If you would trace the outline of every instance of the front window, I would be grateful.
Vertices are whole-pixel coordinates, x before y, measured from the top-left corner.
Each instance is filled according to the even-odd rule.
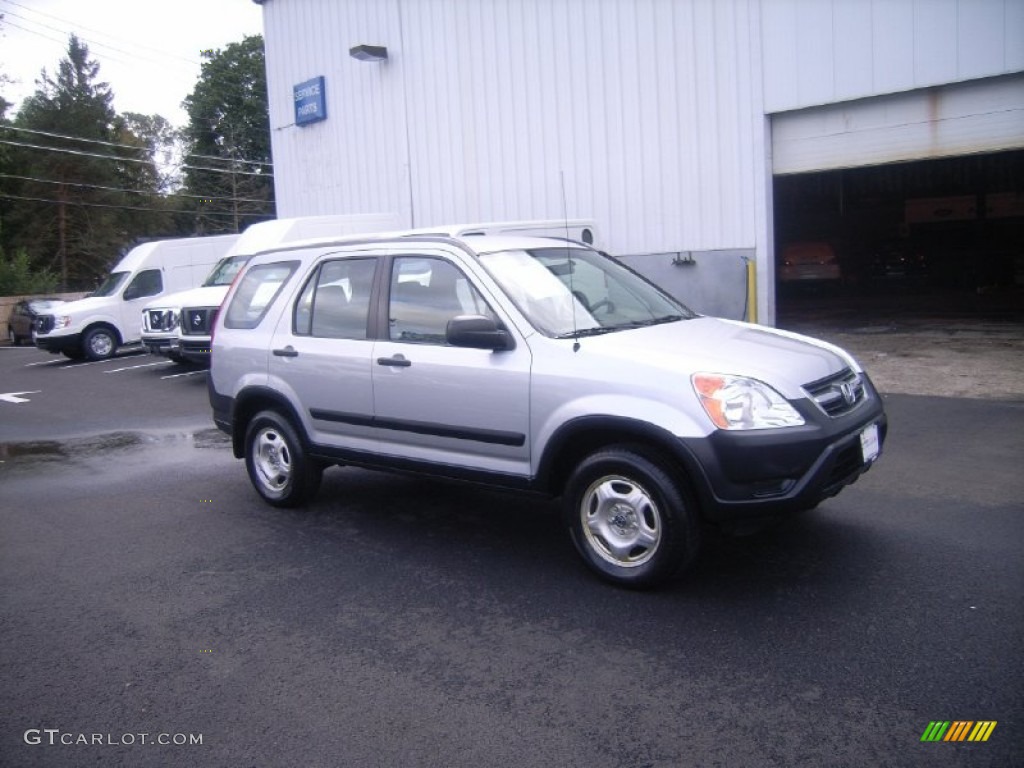
[[[482,254],[480,260],[534,327],[546,335],[558,338],[591,335],[687,319],[696,316],[692,311],[613,259],[591,249],[564,247],[552,247],[527,250],[505,251]]]
[[[389,339],[393,341],[418,343],[445,344],[448,321],[459,315],[482,315],[497,319],[483,298],[460,270],[446,260],[422,256],[404,256],[394,259],[389,296]]]
[[[123,296],[124,300],[132,300],[157,295],[163,290],[162,283],[162,276],[160,270],[154,269],[139,272],[125,290]]]
[[[110,296],[117,292],[120,286],[127,277],[129,272],[112,272],[97,289],[90,295],[98,297],[103,297]]]
[[[218,286],[229,286],[233,281],[236,275],[251,257],[244,255],[227,257],[218,262],[203,284],[203,287]]]

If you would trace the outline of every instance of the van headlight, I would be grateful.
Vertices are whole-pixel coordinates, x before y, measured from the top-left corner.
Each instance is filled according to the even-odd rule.
[[[56,330],[65,328],[70,326],[72,322],[71,316],[55,316],[53,329]]]
[[[805,424],[803,417],[776,391],[762,382],[746,377],[707,373],[696,373],[691,376],[692,384],[702,406],[716,427],[727,430],[749,430],[800,426]]]

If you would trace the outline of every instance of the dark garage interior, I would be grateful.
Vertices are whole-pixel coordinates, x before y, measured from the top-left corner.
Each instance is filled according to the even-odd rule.
[[[779,324],[835,309],[848,320],[909,320],[928,317],[972,317],[1015,321],[1024,319],[1024,151],[1011,151],[774,177],[777,295]]]

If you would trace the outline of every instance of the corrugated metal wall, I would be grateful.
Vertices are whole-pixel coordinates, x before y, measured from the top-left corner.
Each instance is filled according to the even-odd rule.
[[[765,107],[768,112],[784,111],[1024,71],[1024,3],[1019,0],[764,0],[762,11],[764,35]]]
[[[759,0],[409,0],[266,0],[264,6],[278,209],[281,216],[396,210],[417,226],[470,220],[595,217],[611,250],[627,254],[756,247],[765,237],[765,135],[759,66]],[[306,127],[293,126],[292,86],[319,74],[326,77],[328,120]],[[368,64],[349,57],[348,48],[360,43],[386,45],[389,61]]]

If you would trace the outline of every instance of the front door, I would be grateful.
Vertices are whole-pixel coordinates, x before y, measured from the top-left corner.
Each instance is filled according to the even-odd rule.
[[[142,310],[153,298],[163,292],[163,275],[159,268],[143,270],[134,275],[122,293],[120,304],[120,328],[125,344],[136,342],[141,340]]]
[[[373,377],[375,420],[383,453],[523,477],[529,476],[529,382],[531,359],[528,347],[520,340],[515,349],[496,351],[453,347],[444,342],[448,320],[460,314],[489,315],[501,321],[464,272],[452,262],[442,257],[411,254],[394,256],[387,285],[387,325],[373,350]]]

